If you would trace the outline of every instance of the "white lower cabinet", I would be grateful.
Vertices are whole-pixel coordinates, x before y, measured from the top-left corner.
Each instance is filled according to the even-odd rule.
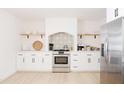
[[[20,71],[52,71],[52,54],[50,53],[38,53],[40,52],[36,53],[31,53],[25,52],[27,53],[18,53],[17,56],[17,70]]]
[[[71,53],[71,71],[99,71],[100,69],[100,62],[99,64],[100,60],[100,53],[98,52],[73,52],[75,53]]]
[[[17,54],[17,70],[20,71],[52,71],[52,53],[50,52],[21,52]],[[70,67],[71,71],[99,71],[100,69],[100,53],[98,52],[72,52],[70,58]]]
[[[72,53],[71,56],[71,71],[83,71],[85,69],[86,65],[86,60],[85,55],[78,52],[74,53]]]
[[[44,53],[43,57],[42,58],[42,71],[52,71],[52,53]]]
[[[32,71],[40,71],[41,70],[42,62],[39,61],[39,55],[41,54],[35,53],[27,53],[26,60],[27,58],[26,64],[27,68],[26,66],[27,69],[25,70]]]
[[[90,71],[100,71],[100,62],[99,64],[100,60],[100,53],[98,52],[91,52],[93,53],[88,53],[86,54],[87,64],[89,69],[86,70]]]
[[[79,53],[71,53],[71,58],[70,67],[71,71],[80,71],[80,57]]]

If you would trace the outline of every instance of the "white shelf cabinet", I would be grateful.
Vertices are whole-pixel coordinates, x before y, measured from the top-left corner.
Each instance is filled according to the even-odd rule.
[[[35,53],[29,52],[21,52],[23,53],[18,53],[17,56],[17,70],[20,71],[52,71],[52,54],[50,53],[44,53],[40,52],[39,54],[39,52]]]

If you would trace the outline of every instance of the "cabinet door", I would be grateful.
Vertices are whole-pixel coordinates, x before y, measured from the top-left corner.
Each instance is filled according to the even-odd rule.
[[[24,58],[24,64],[25,62],[23,70],[26,70],[24,71],[30,70],[30,64],[31,60],[30,57],[30,53],[25,53]]]
[[[81,67],[80,69],[80,61],[76,59],[73,59],[71,62],[71,71],[80,71]]]
[[[92,53],[86,53],[86,64],[87,64],[86,68],[87,66],[86,70],[89,71],[93,71],[94,70],[94,66],[93,55]]]
[[[19,53],[18,55],[17,53],[17,70],[20,71],[25,69],[25,57],[23,53]]]
[[[43,67],[43,54],[41,53],[30,53],[27,57],[28,61],[27,59],[27,70],[34,71],[42,71]]]
[[[99,71],[100,67],[99,60],[100,62],[99,55],[96,54],[98,53],[88,53],[87,55],[87,59],[88,69],[86,70],[91,71]]]
[[[52,71],[52,54],[50,53],[44,53],[44,55],[42,59],[42,67],[43,69],[41,70],[46,71]]]
[[[43,64],[39,61],[39,57],[38,54],[33,53],[32,55],[31,53],[30,60],[30,70],[37,71],[39,71],[42,65]]]
[[[81,53],[80,56],[80,70],[83,71],[87,71],[88,67],[87,58],[86,53]]]
[[[71,56],[71,61],[70,68],[71,66],[71,71],[80,71],[81,67],[80,60],[80,54],[76,52],[77,53],[72,53]]]
[[[97,71],[100,71],[100,52],[96,53],[94,53],[93,58],[94,65],[94,69]]]

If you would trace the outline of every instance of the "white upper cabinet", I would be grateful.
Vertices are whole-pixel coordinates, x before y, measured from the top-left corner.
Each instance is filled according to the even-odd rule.
[[[124,8],[107,8],[106,11],[106,21],[109,22],[118,18],[122,16],[124,16]]]

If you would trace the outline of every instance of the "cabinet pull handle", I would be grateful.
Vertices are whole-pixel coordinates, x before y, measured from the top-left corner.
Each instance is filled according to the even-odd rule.
[[[87,54],[87,56],[91,56],[91,54]]]
[[[73,66],[74,68],[78,68],[78,66]]]
[[[35,58],[32,58],[32,63],[35,63]]]
[[[76,54],[72,55],[75,56],[79,56]]]
[[[100,58],[98,58],[98,63],[100,63]]]
[[[75,61],[79,61],[77,60],[72,60]]]
[[[88,58],[88,63],[91,63],[91,58]]]
[[[44,58],[42,58],[42,63],[44,63]]]
[[[32,56],[35,56],[35,54],[32,54]]]
[[[23,64],[25,62],[25,58],[23,56]]]
[[[45,54],[45,56],[49,56],[49,54]]]

